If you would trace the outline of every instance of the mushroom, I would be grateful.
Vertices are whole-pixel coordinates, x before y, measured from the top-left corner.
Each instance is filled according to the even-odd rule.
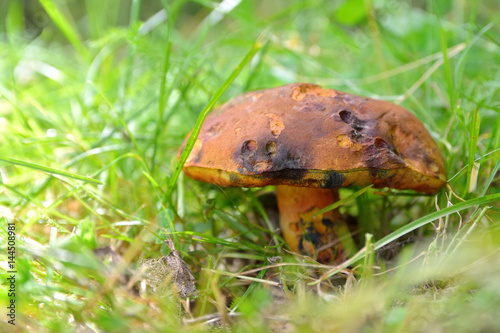
[[[405,109],[389,102],[362,97],[305,83],[296,83],[270,89],[246,93],[235,98],[211,113],[207,118],[183,169],[184,173],[194,179],[227,187],[259,187],[275,185],[282,233],[291,250],[314,257],[324,263],[343,260],[344,255],[335,233],[340,217],[338,210],[333,210],[323,214],[314,214],[339,199],[337,188],[349,186],[367,186],[371,184],[376,188],[410,189],[427,194],[435,194],[446,181],[446,170],[442,154],[424,126],[415,116]]]

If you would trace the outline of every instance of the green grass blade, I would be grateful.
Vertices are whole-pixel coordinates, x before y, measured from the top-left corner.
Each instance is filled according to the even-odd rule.
[[[484,186],[483,191],[482,191],[480,196],[482,197],[485,196],[486,193],[490,186],[493,181],[494,178],[500,167],[500,159],[498,159],[485,185]]]
[[[259,200],[257,199],[252,191],[248,191],[249,196],[252,202],[252,203],[262,217],[265,222],[271,236],[276,246],[280,244],[278,238],[279,237],[275,234],[274,229],[270,220],[264,208]],[[281,252],[281,249],[278,249],[279,252]]]
[[[140,157],[142,164],[147,172],[151,174],[151,172],[149,169],[149,165],[145,162],[146,160],[144,153],[136,138],[134,134],[130,129],[127,123],[127,120],[123,118],[122,114],[118,111],[114,105],[108,98],[103,91],[93,84],[91,84],[98,93],[104,100],[117,117],[122,126],[125,130],[130,140],[133,144]]]
[[[236,301],[232,304],[230,313],[231,312],[232,313],[238,309],[238,308],[244,301],[249,295],[253,294],[254,290],[261,285],[259,282],[255,281],[254,280],[242,296],[236,299]],[[256,279],[264,279],[264,277],[268,270],[267,269],[263,269],[257,274]]]
[[[474,162],[477,162],[482,161],[483,163],[489,161],[487,160],[493,159],[496,157],[496,153],[500,152],[500,148],[498,148],[485,154],[475,159]],[[467,170],[468,166],[468,164],[463,167],[454,175],[450,178],[448,179],[448,183],[451,183],[453,180],[458,178],[464,170]]]
[[[166,3],[164,3],[164,9],[167,14],[167,29],[165,39],[165,43],[163,59],[163,65],[162,69],[160,87],[158,109],[158,115],[159,115],[154,136],[153,145],[153,151],[151,161],[151,169],[153,173],[155,169],[155,163],[157,151],[158,143],[158,139],[161,133],[162,129],[164,125],[163,117],[167,99],[166,88],[166,80],[167,76],[170,66],[170,54],[171,48],[170,33],[172,25],[172,19],[169,15],[168,7]]]
[[[457,82],[457,87],[460,91],[460,87],[458,85],[462,81],[466,58],[473,46],[475,46],[478,41],[484,36],[488,36],[487,32],[497,24],[500,20],[499,17],[482,28],[467,44],[467,46],[461,54],[457,61],[457,64],[455,68],[455,82]],[[471,23],[475,23],[473,20]]]
[[[163,202],[164,206],[167,202],[171,202],[171,197],[176,183],[180,173],[193,147],[198,136],[204,121],[208,114],[222,95],[234,80],[240,73],[247,63],[249,63],[253,57],[264,45],[263,41],[265,36],[265,31],[258,39],[239,64],[233,71],[202,111],[199,116],[183,151],[176,167],[169,181],[167,190]]]
[[[75,30],[66,17],[54,3],[52,0],[40,0],[41,5],[43,6],[45,10],[52,20],[70,42],[79,54],[84,58],[88,60],[91,56],[90,53],[83,43],[77,31]]]
[[[19,160],[12,158],[0,158],[0,162],[1,161],[15,165],[22,166],[45,172],[51,174],[55,174],[82,181],[90,183],[98,184],[102,185],[103,183],[101,181],[91,178],[68,172],[33,163]]]
[[[451,67],[450,60],[448,54],[448,49],[446,37],[446,33],[440,22],[440,30],[441,46],[443,54],[443,67],[448,93],[449,103],[451,110],[455,110],[456,102],[456,94],[453,77],[453,73]]]
[[[362,237],[367,233],[372,235],[376,238],[380,237],[380,233],[375,231],[378,231],[376,226],[380,223],[377,216],[372,213],[372,207],[370,203],[369,199],[366,193],[364,193],[357,197],[356,198],[356,203],[358,210],[358,217],[357,215],[359,231]],[[364,238],[361,238],[363,240]]]
[[[357,191],[349,196],[330,205],[320,210],[313,215],[313,217],[319,215],[319,214],[323,214],[349,202],[355,199],[363,194],[370,189],[373,185],[369,185],[369,186],[363,188]]]
[[[24,11],[25,7],[24,2],[20,1],[11,1],[8,5],[8,11],[5,23],[5,27],[10,40],[11,44],[14,45],[15,41],[13,37],[18,33],[22,32],[25,24],[25,18]]]
[[[137,36],[138,32],[133,30],[139,18],[141,5],[142,0],[133,0],[130,12],[129,28],[131,32],[134,31],[134,36],[129,42],[127,54],[124,67],[125,69],[125,74],[121,83],[120,88],[120,99],[123,100],[126,98],[126,94],[129,86],[130,80],[132,73],[133,63],[135,51],[135,47],[134,42],[137,42]]]
[[[248,242],[239,242],[237,243],[229,241],[216,237],[211,236],[204,234],[192,231],[183,231],[181,232],[174,232],[171,234],[183,235],[187,235],[191,236],[194,240],[209,243],[216,244],[233,248],[238,249],[243,249],[247,251],[255,251],[259,253],[263,253],[264,249],[260,246],[256,244]]]

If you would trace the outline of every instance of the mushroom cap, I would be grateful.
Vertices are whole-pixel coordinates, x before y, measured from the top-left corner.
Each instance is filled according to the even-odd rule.
[[[365,186],[373,183],[375,188],[387,187],[398,189],[411,189],[426,193],[435,193],[446,181],[446,170],[442,153],[422,123],[406,109],[389,102],[362,97],[305,83],[296,83],[270,89],[251,92],[236,97],[212,112],[206,119],[183,170],[190,178],[227,187],[260,187],[270,185],[282,185],[323,188],[335,188],[353,185]]]

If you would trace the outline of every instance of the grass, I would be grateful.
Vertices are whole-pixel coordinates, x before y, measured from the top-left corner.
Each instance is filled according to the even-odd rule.
[[[321,332],[336,331],[420,332],[425,331],[500,331],[497,315],[500,308],[500,184],[498,176],[500,165],[500,31],[497,1],[361,1],[223,1],[224,5],[209,1],[94,1],[12,1],[0,2],[0,244],[4,282],[8,274],[8,223],[16,223],[16,322],[18,331],[126,331],[197,332],[211,330],[232,332],[277,331]],[[282,237],[276,232],[277,215],[272,188],[254,189],[221,188],[187,179],[180,171],[202,123],[212,108],[243,92],[302,81],[402,104],[422,120],[445,155],[449,182],[437,196],[424,196],[411,192],[361,188],[341,189],[341,213],[358,220],[363,229],[344,240],[352,250],[351,259],[339,266],[326,266],[288,252]],[[10,302],[7,283],[2,283],[0,297],[2,308]],[[157,260],[164,256],[177,265],[174,274]],[[179,160],[178,148],[191,131],[190,142]],[[2,311],[2,329],[13,329]],[[178,296],[194,287],[198,291],[187,298]],[[173,238],[174,252],[164,241]],[[192,273],[196,285],[190,284],[188,271]]]

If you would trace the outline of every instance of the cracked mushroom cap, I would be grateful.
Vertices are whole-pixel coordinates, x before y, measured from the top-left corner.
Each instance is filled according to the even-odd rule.
[[[190,178],[227,187],[260,187],[270,185],[285,185],[302,187],[335,188],[353,185],[365,186],[373,183],[375,188],[387,187],[398,189],[411,189],[426,193],[435,193],[446,181],[446,172],[443,156],[433,139],[420,121],[406,109],[389,102],[362,97],[305,83],[297,83],[260,91],[251,92],[238,96],[211,113],[207,118],[183,169]]]

